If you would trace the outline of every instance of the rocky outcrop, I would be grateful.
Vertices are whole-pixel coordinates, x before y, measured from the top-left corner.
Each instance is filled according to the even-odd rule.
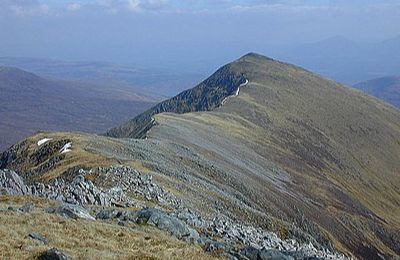
[[[42,197],[74,204],[84,205],[88,204],[104,206],[131,206],[134,202],[126,196],[124,192],[118,187],[116,187],[106,190],[96,187],[90,180],[86,180],[82,175],[79,175],[69,183],[61,179],[56,180],[51,184],[36,183],[30,187],[32,194]]]
[[[26,195],[30,194],[30,188],[24,184],[24,182],[20,176],[13,171],[5,169],[4,170],[0,170],[0,194],[7,195]]]
[[[86,171],[82,169],[78,170],[79,175],[68,181],[62,178],[58,178],[51,183],[34,183],[31,185],[26,185],[21,177],[13,171],[9,170],[0,170],[0,191],[2,194],[15,195],[24,195],[31,194],[37,196],[69,203],[83,205],[87,204],[105,206],[144,206],[132,197],[136,197],[142,200],[154,201],[162,205],[176,208],[181,204],[180,200],[162,188],[154,182],[151,175],[141,173],[129,167],[123,166],[115,166],[108,168],[97,168],[92,170]],[[97,175],[96,181],[98,185],[94,185],[92,181],[86,179],[85,176],[90,176],[94,174]],[[108,188],[99,188],[101,187],[110,187]]]
[[[181,202],[180,200],[170,193],[166,191],[154,181],[151,175],[139,172],[130,167],[122,165],[118,165],[107,168],[101,167],[88,170],[79,169],[78,174],[85,176],[96,176],[96,185],[102,187],[117,187],[127,194],[144,198],[149,201],[154,201],[164,206],[175,208],[179,206]]]

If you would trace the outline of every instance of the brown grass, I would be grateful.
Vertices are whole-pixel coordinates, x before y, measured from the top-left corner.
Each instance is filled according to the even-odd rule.
[[[129,227],[123,227],[111,222],[90,221],[82,220],[71,220],[52,214],[44,213],[43,208],[53,203],[42,199],[38,199],[26,197],[2,197],[0,201],[0,208],[5,208],[9,206],[17,206],[31,200],[38,206],[32,213],[20,213],[9,211],[0,213],[0,259],[35,259],[41,252],[53,247],[59,248],[75,259],[214,259],[216,258],[205,253],[200,247],[180,241],[152,227],[133,225]],[[45,245],[41,242],[26,238],[30,232],[38,232],[49,239],[49,244]]]

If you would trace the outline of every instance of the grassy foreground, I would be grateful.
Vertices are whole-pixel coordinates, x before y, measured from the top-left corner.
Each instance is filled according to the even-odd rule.
[[[214,259],[216,258],[206,253],[198,246],[180,241],[163,232],[151,227],[132,225],[128,227],[120,226],[114,222],[75,220],[68,219],[52,214],[45,213],[43,209],[51,206],[54,202],[42,199],[29,197],[18,197],[0,196],[0,208],[17,207],[21,206],[28,202],[32,202],[37,206],[31,213],[24,213],[9,211],[0,211],[0,259],[35,259],[44,251],[53,247],[59,248],[74,259]],[[39,241],[34,240],[26,237],[32,232],[36,232],[45,236],[50,242],[46,245]]]

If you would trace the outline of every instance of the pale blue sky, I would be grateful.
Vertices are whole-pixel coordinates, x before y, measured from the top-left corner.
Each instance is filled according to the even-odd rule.
[[[124,63],[142,64],[146,66],[160,65],[184,68],[195,62],[215,64],[224,62],[250,51],[258,51],[271,56],[285,46],[294,46],[309,42],[313,42],[340,35],[357,42],[381,41],[400,35],[400,1],[388,0],[373,1],[368,0],[244,0],[74,0],[0,0],[0,56],[23,56],[72,60],[100,60]]]

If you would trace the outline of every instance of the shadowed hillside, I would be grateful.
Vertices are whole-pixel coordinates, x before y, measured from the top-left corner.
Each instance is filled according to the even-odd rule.
[[[90,132],[100,132],[129,118],[133,114],[139,113],[150,107],[154,102],[160,100],[150,95],[135,93],[127,87],[118,87],[78,83],[65,81],[44,79],[36,75],[16,68],[0,67],[0,116],[1,120],[0,127],[0,151],[19,140],[39,130],[72,130]]]
[[[356,84],[354,87],[363,91],[369,94],[385,101],[399,108],[400,108],[400,77],[385,77],[381,78],[375,79]]]
[[[58,176],[76,173],[76,167],[90,168],[97,165],[106,166],[119,162],[151,173],[190,208],[195,209],[205,216],[226,216],[237,221],[275,232],[283,239],[293,238],[314,244],[322,248],[336,249],[349,255],[364,259],[378,259],[380,255],[391,256],[400,255],[400,191],[400,112],[387,104],[363,93],[322,78],[304,69],[255,54],[248,54],[222,68],[198,86],[158,105],[120,127],[110,131],[108,135],[116,137],[146,137],[147,139],[113,138],[105,136],[82,135],[66,133],[39,133],[17,144],[2,154],[0,167],[15,169],[28,179],[48,181]],[[52,154],[66,142],[72,142],[72,151],[64,155]],[[47,148],[38,148],[36,143],[43,138],[53,138]],[[40,154],[45,154],[44,159],[38,159]]]

